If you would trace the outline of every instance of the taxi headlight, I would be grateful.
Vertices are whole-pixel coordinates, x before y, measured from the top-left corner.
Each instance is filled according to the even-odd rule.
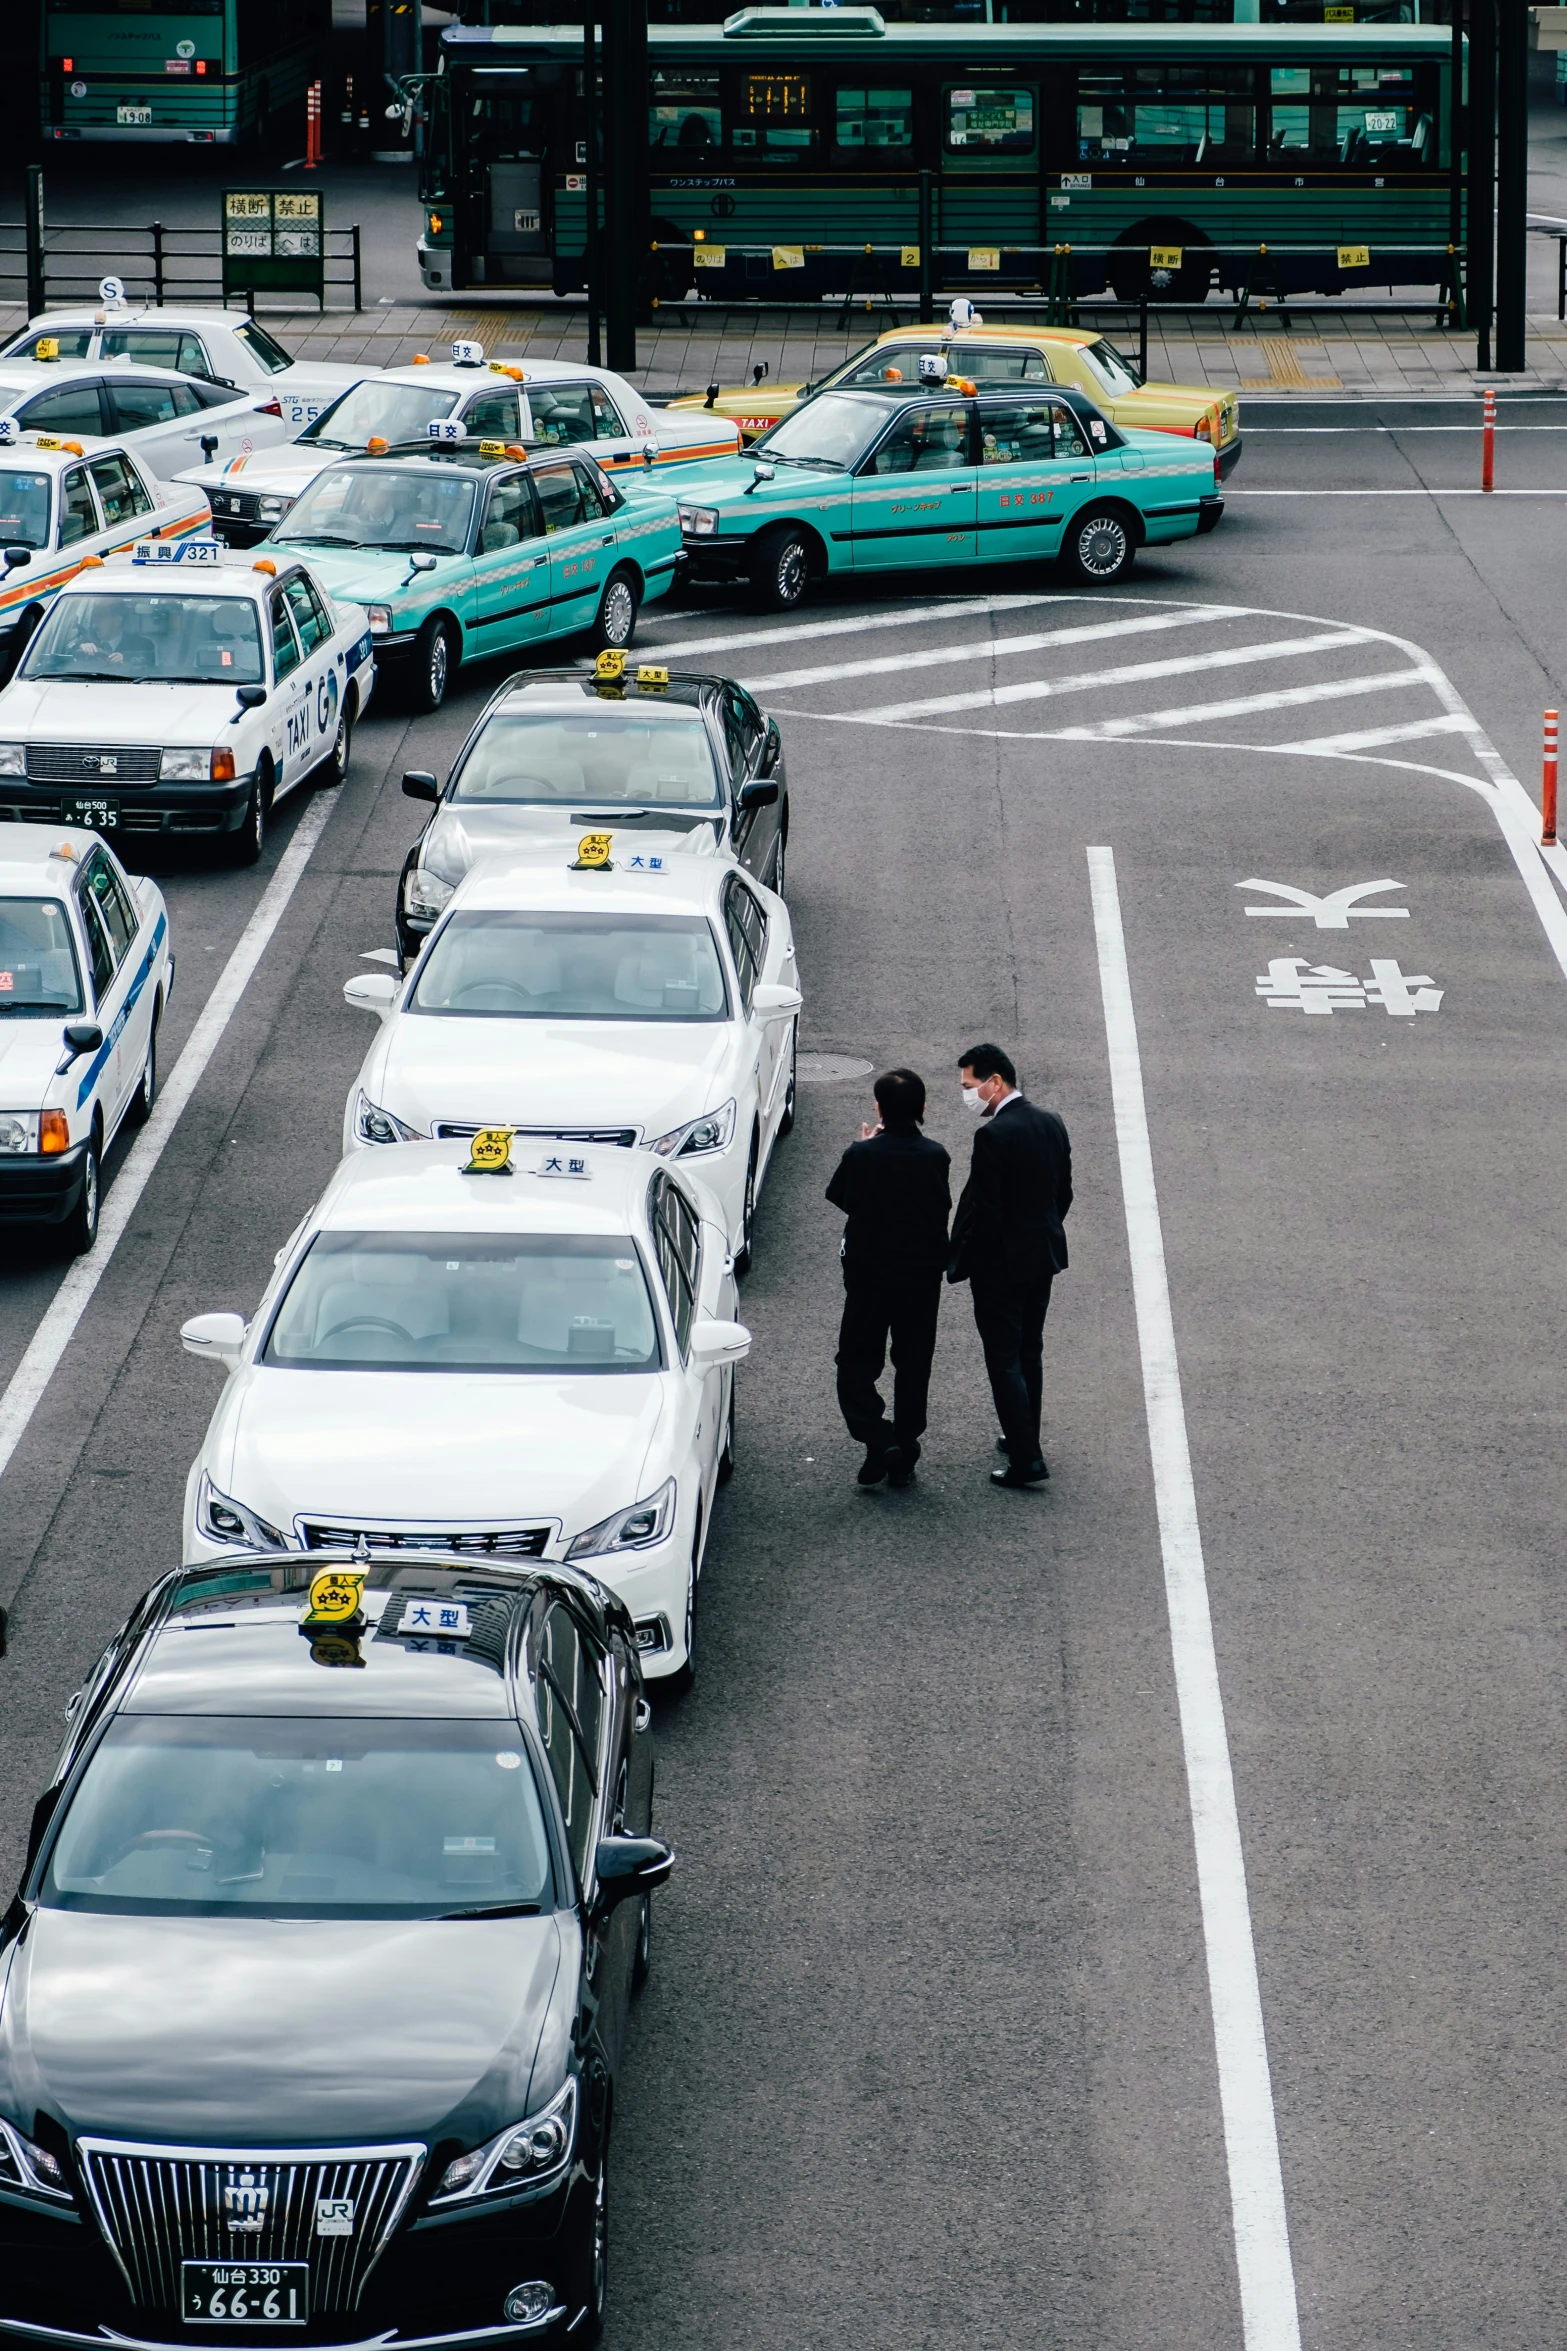
[[[222,1544],[259,1550],[281,1551],[289,1548],[286,1538],[279,1530],[240,1503],[218,1490],[204,1470],[199,1484],[196,1515],[199,1531],[210,1539]]]
[[[410,920],[431,922],[439,915],[453,896],[456,885],[426,868],[416,867],[409,874],[404,885],[404,909]]]
[[[703,536],[716,534],[719,526],[719,513],[716,509],[679,503],[677,510],[680,528],[683,536]]]
[[[23,1153],[33,1148],[32,1140],[33,1120],[26,1114],[0,1114],[0,1153]]]
[[[577,2115],[577,2082],[573,2076],[549,2104],[518,2126],[509,2127],[495,2138],[448,2165],[430,2202],[439,2205],[496,2191],[547,2184],[560,2175],[571,2158]]]
[[[673,1522],[676,1502],[676,1481],[670,1478],[657,1492],[631,1509],[619,1511],[576,1536],[570,1544],[565,1557],[571,1560],[641,1549],[665,1539]]]
[[[733,1139],[737,1116],[737,1101],[732,1098],[718,1109],[667,1133],[654,1141],[650,1147],[662,1157],[710,1154],[726,1149]]]
[[[0,743],[0,775],[25,776],[27,771],[26,748],[23,744]]]
[[[389,633],[392,627],[391,608],[385,605],[374,604],[367,607],[369,625],[372,635],[383,635]]]
[[[355,1109],[355,1133],[360,1141],[373,1144],[390,1144],[426,1139],[421,1133],[371,1101],[362,1088],[357,1093]]]
[[[160,764],[160,776],[161,780],[208,781],[213,754],[209,747],[180,747],[164,749]]]
[[[9,2190],[69,2203],[72,2199],[64,2168],[52,2153],[28,2139],[11,2125],[0,2119],[0,2185]]]
[[[279,496],[266,496],[258,499],[256,511],[260,519],[277,520],[287,512],[292,501]]]

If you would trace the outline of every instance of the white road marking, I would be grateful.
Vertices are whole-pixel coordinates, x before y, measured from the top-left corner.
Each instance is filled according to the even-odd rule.
[[[877,630],[912,627],[950,619],[982,618],[991,613],[1058,605],[1078,599],[1044,592],[975,597],[928,607],[795,624],[772,629],[764,627],[698,639],[675,638],[668,649],[684,655],[725,651],[750,646],[835,637]]]
[[[1242,617],[1243,608],[1174,608],[1156,616],[1084,625],[1011,637],[980,639],[887,656],[757,677],[747,672],[746,682],[754,692],[771,691],[980,659],[1012,657],[1052,647],[1105,640],[1203,624],[1210,614],[1216,619]]]
[[[1161,728],[1203,723],[1207,720],[1264,713],[1273,710],[1429,682],[1421,669],[1405,669],[1368,676],[1326,681],[1307,686],[1153,712],[1058,731],[1057,739],[1095,741],[1122,740]],[[1272,747],[1262,742],[1255,748],[1264,749]]]
[[[1287,919],[1298,922],[1304,914],[1320,929],[1347,930],[1351,919],[1409,919],[1409,909],[1366,905],[1358,902],[1371,895],[1406,886],[1395,880],[1386,878],[1318,895],[1294,886],[1253,877],[1234,885],[1237,889],[1266,891],[1290,903],[1271,906],[1246,906],[1246,917]]]
[[[1050,681],[1030,681],[921,701],[883,706],[853,714],[854,723],[877,724],[1002,706],[1119,685],[1143,683],[1202,670],[1227,669],[1350,647],[1374,640],[1367,631],[1335,628],[1309,636],[1270,640],[1246,646],[1204,650],[1196,655],[1075,673]]]
[[[73,1263],[53,1297],[0,1400],[0,1475],[7,1467],[132,1218],[149,1181],[293,895],[334,805],[331,795],[321,791],[305,809],[269,883],[207,1001],[142,1130],[104,1199],[96,1247]]]
[[[1132,997],[1113,855],[1108,846],[1087,849],[1115,1121],[1178,1707],[1192,1821],[1246,2351],[1299,2351],[1299,2326],[1271,2081],[1236,1799],[1214,1643]]]
[[[1340,752],[1381,747],[1398,742],[1446,733],[1479,734],[1479,723],[1467,713],[1449,713],[1422,720],[1303,740],[1283,747],[1304,752]]]

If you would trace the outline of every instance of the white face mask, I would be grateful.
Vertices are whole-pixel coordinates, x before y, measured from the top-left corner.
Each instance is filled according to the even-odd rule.
[[[963,1086],[961,1090],[964,1108],[972,1114],[979,1115],[986,1108],[985,1099],[977,1087]]]

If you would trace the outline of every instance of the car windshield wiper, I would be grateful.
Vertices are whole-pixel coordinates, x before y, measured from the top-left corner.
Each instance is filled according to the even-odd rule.
[[[10,1017],[20,1015],[69,1015],[78,1008],[60,1000],[48,999],[17,999],[12,995],[0,1000],[0,1017]]]
[[[281,538],[280,543],[309,545],[363,547],[366,543],[346,533],[319,533],[314,535],[291,532]]]
[[[385,540],[372,543],[378,551],[397,552],[428,552],[433,553],[458,552],[456,548],[438,543],[433,544],[427,539],[422,538],[397,541]]]
[[[535,1902],[515,1902],[466,1907],[434,1915],[437,1921],[497,1918],[520,1916],[536,1916],[541,1914],[541,1905]]]
[[[762,451],[760,457],[762,462],[778,463],[813,468],[842,471],[849,470],[846,462],[827,457],[775,454],[769,451]]]

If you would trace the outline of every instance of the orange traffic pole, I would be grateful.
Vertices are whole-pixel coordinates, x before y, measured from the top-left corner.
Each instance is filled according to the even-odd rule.
[[[321,84],[318,80],[310,83],[307,94],[307,137],[306,168],[312,168],[320,163],[322,154],[321,110]]]
[[[1554,846],[1557,838],[1558,730],[1558,711],[1550,708],[1544,715],[1542,794],[1542,823],[1541,846]]]
[[[1484,394],[1483,426],[1482,491],[1491,492],[1494,488],[1495,392],[1487,388]]]

